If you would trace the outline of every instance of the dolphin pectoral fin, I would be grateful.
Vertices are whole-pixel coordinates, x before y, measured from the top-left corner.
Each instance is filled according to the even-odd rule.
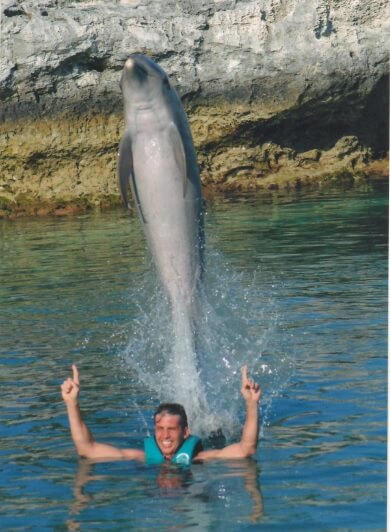
[[[128,209],[130,209],[128,194],[128,186],[130,185],[139,213],[142,222],[146,223],[142,210],[138,194],[138,192],[134,175],[133,167],[132,146],[130,133],[126,132],[120,143],[118,155],[118,176],[121,195],[123,202]]]
[[[133,172],[133,163],[131,142],[131,138],[129,133],[125,133],[119,145],[118,158],[117,172],[121,196],[123,202],[127,208],[130,208],[129,203],[128,188],[130,181],[130,176]]]
[[[180,134],[175,125],[172,122],[169,127],[169,134],[170,140],[174,150],[174,156],[180,172],[183,178],[183,197],[185,197],[188,186],[187,165],[185,152],[182,140]]]

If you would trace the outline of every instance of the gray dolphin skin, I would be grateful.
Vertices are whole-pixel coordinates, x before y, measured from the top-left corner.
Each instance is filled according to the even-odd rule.
[[[118,175],[123,202],[129,207],[128,187],[130,187],[146,237],[156,265],[175,312],[195,313],[194,301],[202,272],[204,239],[203,220],[203,204],[199,174],[191,133],[185,112],[178,96],[163,69],[148,57],[134,53],[125,62],[120,83],[124,102],[125,132],[120,144],[118,159]]]

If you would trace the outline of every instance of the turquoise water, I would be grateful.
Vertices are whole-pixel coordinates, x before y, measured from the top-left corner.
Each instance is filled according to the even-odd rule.
[[[209,202],[206,219],[207,253],[205,319],[201,329],[199,362],[210,408],[228,441],[235,439],[243,416],[239,393],[239,367],[246,361],[263,388],[261,439],[255,460],[197,465],[189,469],[159,468],[130,462],[89,464],[76,458],[58,388],[74,361],[79,365],[82,384],[81,399],[84,416],[97,439],[122,446],[139,446],[152,427],[151,418],[155,404],[169,392],[169,382],[161,386],[161,372],[169,352],[169,313],[146,250],[138,220],[118,211],[60,219],[1,221],[0,262],[1,393],[0,518],[2,530],[183,530],[383,530],[386,523],[387,363],[387,190],[369,192],[349,191],[289,196],[246,195]]]

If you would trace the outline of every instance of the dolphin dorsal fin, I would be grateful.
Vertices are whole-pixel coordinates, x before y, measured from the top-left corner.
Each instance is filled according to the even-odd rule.
[[[118,155],[118,169],[117,169],[121,195],[123,201],[126,207],[130,210],[128,194],[128,186],[130,185],[137,208],[142,222],[145,224],[146,222],[141,206],[134,174],[132,150],[131,134],[127,131],[123,137],[120,143]]]
[[[185,152],[184,147],[181,136],[175,124],[171,123],[168,130],[169,135],[172,146],[174,150],[174,154],[176,162],[178,166],[180,173],[183,177],[183,197],[185,197],[187,190],[188,186],[187,165]]]

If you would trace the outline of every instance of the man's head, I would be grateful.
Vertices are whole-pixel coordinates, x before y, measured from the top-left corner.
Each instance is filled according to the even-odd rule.
[[[190,434],[188,426],[187,415],[182,405],[175,403],[162,403],[157,409],[154,415],[155,429],[154,427],[156,441],[161,451],[166,458],[171,459],[184,441]]]

